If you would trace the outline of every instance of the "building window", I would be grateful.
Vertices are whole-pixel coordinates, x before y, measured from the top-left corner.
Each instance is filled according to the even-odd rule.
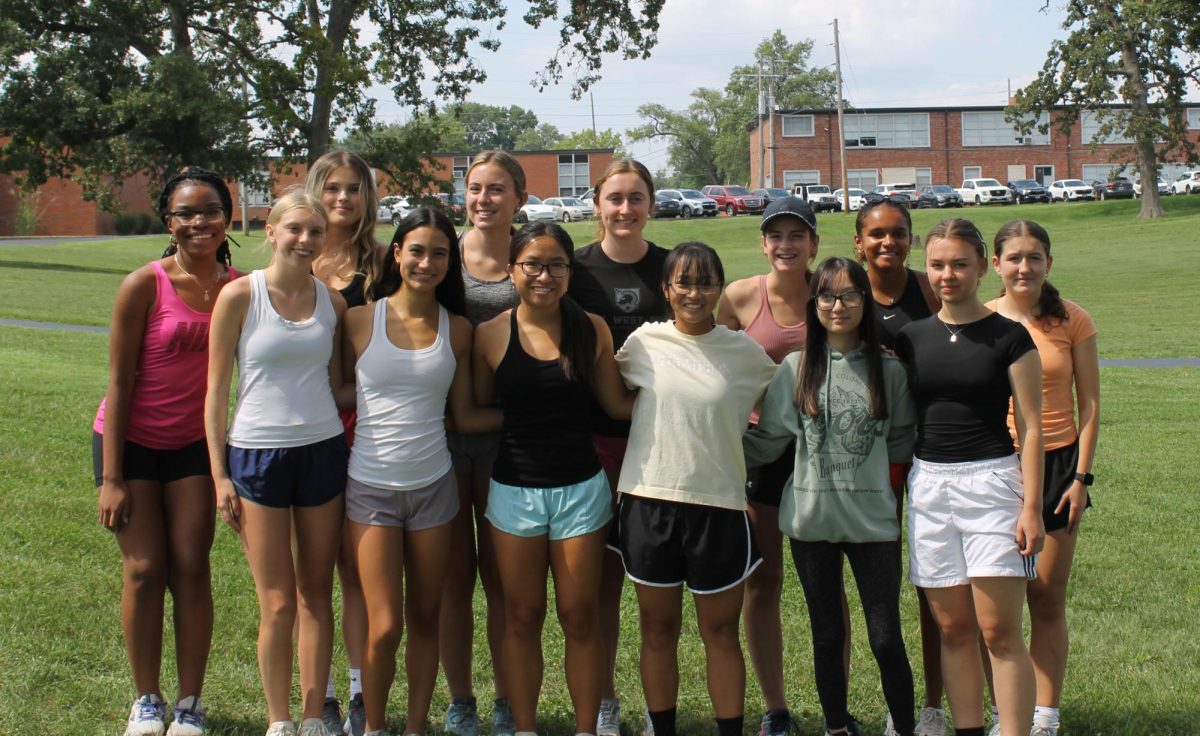
[[[812,115],[782,115],[782,135],[785,137],[812,137],[814,134],[814,119]]]
[[[925,167],[919,167],[915,169],[915,184],[918,189],[923,188],[921,187],[932,185],[932,172],[931,168]]]
[[[266,186],[257,186],[252,183],[244,181],[239,181],[239,204],[243,203],[248,207],[267,207],[271,206],[271,195],[270,186],[271,178],[269,172],[262,172]]]
[[[1022,135],[1013,124],[1007,122],[1003,111],[965,112],[961,113],[962,123],[962,143],[963,147],[985,146],[1049,145],[1049,134],[1040,132],[1036,126],[1026,135]],[[1048,116],[1043,112],[1037,121],[1037,125],[1048,125]]]
[[[576,196],[584,194],[590,187],[589,155],[585,153],[558,154],[558,196]]]
[[[1195,130],[1200,129],[1200,108],[1188,108],[1186,111],[1187,129]]]
[[[868,192],[873,190],[878,184],[878,179],[877,170],[873,169],[849,169],[847,172],[847,184],[848,188],[857,188]]]
[[[927,113],[900,113],[896,114],[874,114],[848,115],[844,117],[844,138],[846,147],[904,148],[929,147],[929,117]]]
[[[1133,139],[1125,135],[1119,130],[1124,127],[1125,116],[1122,112],[1110,111],[1103,122],[1099,118],[1096,112],[1084,110],[1080,114],[1081,136],[1083,143],[1132,144]],[[1102,139],[1098,137],[1100,128],[1104,121],[1116,124],[1116,129]]]
[[[963,168],[963,180],[982,178],[982,170],[980,166],[967,166]]]
[[[817,170],[786,170],[782,172],[783,179],[782,187],[790,191],[795,184],[820,184],[820,172]]]
[[[1082,166],[1082,178],[1085,182],[1090,183],[1094,181],[1107,181],[1109,177],[1116,176],[1128,178],[1132,180],[1134,171],[1133,167],[1127,165],[1123,166],[1108,164],[1086,164]]]

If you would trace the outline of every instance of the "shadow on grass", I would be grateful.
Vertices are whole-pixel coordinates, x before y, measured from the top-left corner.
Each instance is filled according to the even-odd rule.
[[[12,261],[0,259],[0,268],[62,272],[109,274],[127,275],[130,271],[123,269],[104,268],[42,262]]]

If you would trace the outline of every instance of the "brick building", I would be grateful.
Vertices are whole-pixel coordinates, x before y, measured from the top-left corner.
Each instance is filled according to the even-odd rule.
[[[914,182],[918,185],[947,183],[956,187],[965,178],[990,177],[1003,181],[1029,177],[1047,184],[1056,179],[1077,178],[1090,182],[1104,177],[1123,162],[1110,158],[1128,145],[1129,140],[1109,140],[1092,147],[1099,125],[1093,112],[1082,112],[1067,137],[1054,129],[1022,136],[1004,118],[1004,106],[969,107],[889,108],[858,109],[844,114],[848,186],[869,190],[879,183]],[[796,183],[824,183],[836,188],[841,186],[837,112],[831,108],[775,112],[773,130],[765,117],[750,130],[751,181],[756,187],[760,181],[760,135],[766,134],[765,178],[769,186],[789,187]],[[1200,106],[1186,108],[1188,133],[1193,143],[1200,144]],[[1160,163],[1162,176],[1169,181],[1186,167],[1180,163]],[[1050,112],[1056,121],[1065,111]],[[1045,112],[1039,122],[1049,122]]]
[[[613,160],[613,149],[587,149],[567,151],[554,150],[513,152],[526,174],[528,193],[543,199],[549,197],[581,195],[591,187],[593,182]],[[444,171],[450,172],[458,192],[465,191],[464,176],[474,154],[454,152],[435,154],[436,159]]]

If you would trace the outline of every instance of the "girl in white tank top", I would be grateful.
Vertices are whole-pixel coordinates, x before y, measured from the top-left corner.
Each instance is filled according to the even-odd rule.
[[[362,672],[367,732],[386,728],[386,706],[401,632],[407,627],[407,666],[408,700],[404,733],[424,733],[438,664],[438,622],[447,562],[451,549],[451,523],[458,509],[458,494],[445,435],[445,413],[448,405],[459,432],[497,431],[502,423],[499,409],[476,409],[469,370],[473,328],[463,314],[464,294],[460,257],[452,224],[440,211],[421,207],[402,221],[389,247],[380,252],[367,288],[369,304],[351,309],[346,317],[345,352],[355,357],[357,423],[347,486],[347,530],[355,553],[368,613],[367,655]]]

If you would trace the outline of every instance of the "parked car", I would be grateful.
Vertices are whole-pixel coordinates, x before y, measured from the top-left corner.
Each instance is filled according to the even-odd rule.
[[[682,215],[682,200],[671,197],[666,195],[661,192],[656,192],[656,198],[655,205],[652,216],[656,218],[674,218]]]
[[[763,198],[764,202],[769,205],[771,201],[786,198],[789,194],[788,190],[781,188],[760,188],[751,190],[752,194]]]
[[[527,198],[526,204],[522,206],[515,219],[518,223],[539,222],[555,222],[558,218],[555,208],[545,203],[536,196],[529,194]]]
[[[454,224],[464,224],[466,219],[465,206],[465,198],[463,194],[456,193],[450,194],[443,192],[436,193],[437,203],[450,218]]]
[[[1055,180],[1048,189],[1053,201],[1073,201],[1094,199],[1094,191],[1091,186],[1078,179]]]
[[[919,195],[915,184],[911,183],[884,183],[876,186],[872,192],[886,196],[891,195],[900,195],[908,198],[910,208],[916,206]]]
[[[585,203],[575,197],[554,197],[544,200],[544,204],[554,208],[557,219],[562,222],[568,222],[588,219],[593,216],[593,208],[590,202]]]
[[[1175,194],[1171,183],[1159,177],[1156,182],[1158,192],[1160,196],[1169,196]],[[1142,184],[1140,180],[1133,183],[1134,193],[1135,197],[1142,197]]]
[[[849,211],[857,211],[863,206],[863,197],[867,194],[864,190],[857,188],[849,188]],[[841,207],[846,205],[845,198],[843,193],[843,189],[838,189],[833,192],[834,197]]]
[[[1181,194],[1200,193],[1200,171],[1187,171],[1180,175],[1172,185],[1173,192],[1176,194]]]
[[[815,212],[828,211],[840,211],[841,207],[840,201],[836,199],[828,186],[823,184],[794,184],[792,194],[806,200]]]
[[[963,181],[961,186],[957,190],[965,203],[978,205],[991,204],[1012,204],[1014,200],[1013,192],[994,178],[970,178]]]
[[[1115,177],[1105,181],[1093,181],[1092,185],[1094,197],[1102,201],[1110,199],[1119,199],[1123,198],[1132,199],[1134,196],[1134,189],[1131,181],[1124,177]]]
[[[1007,182],[1007,186],[1012,192],[1017,204],[1036,202],[1050,203],[1051,199],[1048,190],[1034,179],[1016,179]]]
[[[664,195],[680,201],[682,217],[689,218],[696,216],[704,216],[711,217],[716,216],[718,209],[717,201],[694,189],[664,189],[659,191]]]
[[[963,201],[958,192],[947,184],[926,185],[919,191],[917,208],[932,208],[963,207]]]
[[[413,207],[410,203],[407,198],[395,195],[390,195],[381,198],[379,201],[378,220],[381,223],[389,223],[394,226],[399,224],[400,220],[407,216]]]
[[[762,197],[754,195],[745,187],[734,185],[709,185],[702,188],[702,194],[716,201],[718,209],[722,210],[731,217],[737,214],[759,214],[764,210],[766,205]]]

